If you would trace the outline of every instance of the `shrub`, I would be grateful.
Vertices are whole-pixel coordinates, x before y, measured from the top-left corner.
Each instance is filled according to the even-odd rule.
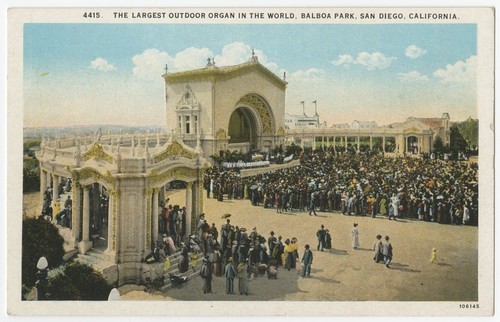
[[[25,157],[23,161],[23,193],[37,191],[40,189],[40,172],[39,163],[37,159],[29,157]]]
[[[73,262],[65,267],[64,271],[60,274],[49,280],[47,291],[47,300],[107,300],[110,292],[113,286],[108,283],[101,274],[88,265],[77,262]]]
[[[34,286],[37,278],[36,274],[38,270],[36,266],[40,257],[45,256],[49,264],[49,268],[53,268],[58,266],[63,262],[64,250],[63,246],[64,240],[56,227],[46,220],[35,218],[27,218],[23,220],[22,235],[22,282],[25,287],[30,288]]]

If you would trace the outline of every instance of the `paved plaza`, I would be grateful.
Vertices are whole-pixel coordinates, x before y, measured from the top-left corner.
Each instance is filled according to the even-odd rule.
[[[270,300],[360,301],[477,301],[478,283],[477,227],[444,225],[407,219],[392,221],[380,216],[376,218],[356,216],[345,216],[340,213],[319,212],[317,217],[309,216],[307,212],[291,212],[279,214],[275,210],[252,206],[248,200],[225,200],[220,202],[204,198],[204,207],[208,223],[215,223],[218,229],[226,221],[220,217],[230,212],[231,224],[250,229],[256,227],[258,232],[267,238],[271,229],[284,238],[298,238],[300,256],[306,243],[310,244],[314,257],[310,278],[301,278],[297,271],[280,268],[277,280],[258,277],[249,282],[250,292],[249,296],[239,295],[235,286],[236,295],[225,295],[225,277],[213,277],[213,294],[202,294],[202,281],[200,277],[190,280],[182,289],[171,289],[164,293],[149,294],[144,292],[133,291],[123,295],[123,300],[251,300],[261,301]],[[373,247],[376,234],[389,235],[394,249],[393,262],[390,269],[373,261]],[[322,223],[330,231],[333,241],[333,250],[320,252],[316,250],[317,240],[315,234]],[[358,223],[361,247],[357,249],[352,249],[350,232],[354,223]],[[172,204],[182,204],[185,191],[178,191],[169,196]],[[435,265],[430,262],[432,248],[437,248],[438,260]]]
[[[258,232],[267,238],[271,229],[285,238],[297,237],[299,244],[299,255],[303,254],[303,246],[310,243],[314,256],[310,278],[301,278],[297,271],[280,268],[277,280],[257,277],[249,282],[250,295],[225,295],[225,277],[213,277],[212,287],[214,294],[202,294],[202,281],[199,276],[180,289],[171,289],[164,293],[159,292],[152,294],[127,287],[121,287],[123,300],[187,300],[256,301],[271,300],[362,301],[477,301],[478,283],[477,249],[478,227],[446,225],[407,219],[391,221],[381,216],[376,218],[356,216],[345,216],[340,213],[318,212],[318,217],[309,216],[307,212],[291,212],[279,214],[275,210],[251,206],[249,200],[225,200],[221,202],[204,197],[205,212],[209,224],[215,223],[218,229],[226,221],[220,216],[230,212],[231,224],[250,229],[256,227]],[[376,234],[389,235],[394,249],[393,262],[390,269],[373,261],[373,247]],[[332,234],[333,248],[329,251],[316,251],[317,240],[315,234],[322,223]],[[25,195],[25,210],[29,216],[37,213],[38,194]],[[361,247],[355,250],[351,246],[350,232],[354,223],[358,223]],[[181,190],[169,195],[171,204],[183,205],[185,192]],[[438,263],[433,265],[430,261],[432,247],[438,250]]]

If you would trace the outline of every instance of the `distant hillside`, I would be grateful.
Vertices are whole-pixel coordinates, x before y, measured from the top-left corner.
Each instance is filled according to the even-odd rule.
[[[79,126],[57,127],[26,128],[23,131],[25,139],[47,137],[55,138],[56,137],[60,137],[91,134],[96,133],[100,129],[103,134],[111,133],[112,134],[117,134],[121,131],[123,134],[127,133],[164,131],[166,129],[161,126],[137,126],[115,125],[89,125],[87,126]]]

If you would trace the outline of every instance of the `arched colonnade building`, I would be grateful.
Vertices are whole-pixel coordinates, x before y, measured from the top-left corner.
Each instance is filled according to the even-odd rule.
[[[363,128],[316,128],[286,129],[286,142],[296,144],[302,147],[311,147],[313,148],[335,146],[344,147],[351,145],[355,150],[360,151],[362,145],[371,150],[377,148],[380,152],[400,154],[408,153],[412,154],[431,153],[434,141],[436,137],[440,137],[445,145],[450,144],[450,118],[448,113],[443,113],[441,118],[420,118],[410,117],[405,122],[392,124],[388,126],[371,127]]]
[[[109,263],[106,276],[109,280],[123,284],[129,282],[140,282],[142,278],[142,262],[151,250],[155,241],[160,239],[159,232],[159,211],[161,202],[165,200],[165,186],[175,180],[185,181],[186,185],[185,204],[180,206],[186,206],[185,227],[185,237],[193,231],[200,215],[203,211],[203,171],[209,166],[199,145],[194,149],[187,146],[181,140],[159,134],[153,135],[144,135],[130,136],[115,135],[52,140],[43,140],[36,157],[40,162],[41,173],[40,188],[42,198],[48,187],[53,186],[52,203],[59,198],[58,186],[62,178],[71,179],[72,214],[70,224],[73,245],[81,255],[92,249],[98,249],[102,260]],[[105,244],[98,244],[99,240],[92,240],[91,233],[97,229]],[[107,198],[106,213],[102,213],[100,198],[104,193]]]

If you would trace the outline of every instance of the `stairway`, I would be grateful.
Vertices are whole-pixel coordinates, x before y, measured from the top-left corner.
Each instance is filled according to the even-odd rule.
[[[98,271],[103,272],[105,269],[115,265],[115,263],[109,260],[108,256],[105,254],[103,249],[93,248],[85,254],[78,254],[75,260],[77,261],[91,266]]]
[[[199,269],[200,271],[203,255],[201,252],[198,258],[198,262],[196,266],[193,271],[191,265],[191,261],[187,272],[181,274],[179,271],[178,264],[182,258],[181,253],[181,249],[174,254],[170,256],[171,265],[168,271],[164,273],[164,280],[165,284],[161,289],[161,291],[165,292],[172,287],[173,287],[170,281],[169,274],[172,274],[180,276],[187,276],[188,281],[193,279],[199,275]],[[161,263],[163,268],[164,263]],[[190,258],[189,255],[189,253],[188,258]]]
[[[187,276],[188,281],[193,279],[200,274],[199,273],[204,254],[200,253],[197,264],[194,270],[192,268],[190,263],[188,272],[180,273],[179,270],[178,265],[182,257],[181,254],[181,249],[169,257],[171,265],[167,272],[163,272],[164,262],[152,263],[153,264],[142,263],[142,282],[146,282],[148,278],[151,282],[162,274],[164,277],[164,284],[160,290],[164,292],[173,287],[170,281],[169,274],[173,274],[179,276]],[[113,283],[117,280],[118,269],[116,264],[109,260],[103,249],[93,248],[85,254],[78,254],[75,259],[77,261],[91,266],[102,273],[108,282]]]

